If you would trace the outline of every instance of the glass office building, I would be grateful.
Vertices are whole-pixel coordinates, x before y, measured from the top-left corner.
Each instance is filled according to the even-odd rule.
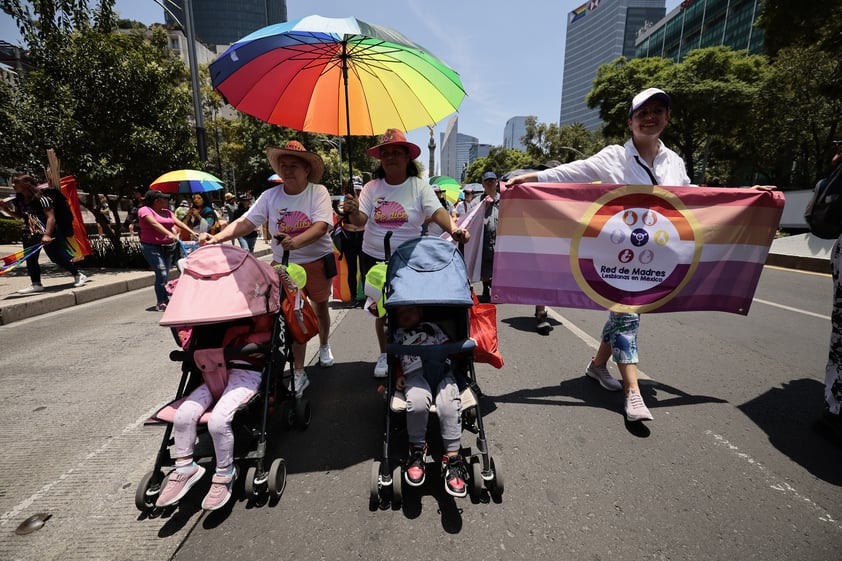
[[[600,65],[608,63],[621,56],[635,57],[635,42],[638,32],[652,22],[660,21],[666,12],[664,0],[589,0],[568,14],[560,118],[560,125],[581,123],[590,130],[595,130],[602,125],[598,109],[588,109],[585,98],[592,88],[597,69]]]
[[[287,21],[286,0],[191,0],[193,15],[194,33],[198,40],[208,45],[228,45],[258,29],[268,25]],[[167,4],[180,22],[184,23],[183,10],[184,0],[168,0]],[[165,13],[165,21],[169,24],[176,23],[170,13]]]
[[[681,5],[672,11],[661,21],[647,29],[638,38],[635,51],[637,57],[658,56],[680,61],[693,49],[724,45],[736,50],[745,50],[751,54],[761,54],[763,50],[763,31],[753,26],[760,12],[762,2],[758,0],[685,0]]]

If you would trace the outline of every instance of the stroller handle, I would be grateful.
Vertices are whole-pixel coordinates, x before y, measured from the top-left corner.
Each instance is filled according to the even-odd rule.
[[[240,347],[226,347],[223,352],[226,359],[255,354],[268,354],[271,350],[270,345],[251,343]],[[194,351],[176,350],[170,353],[170,360],[177,362],[182,362],[193,361]]]
[[[460,341],[435,345],[413,345],[387,344],[386,349],[387,353],[398,355],[412,355],[420,357],[423,360],[434,360],[455,354],[473,351],[476,346],[476,341],[472,339],[465,339]]]

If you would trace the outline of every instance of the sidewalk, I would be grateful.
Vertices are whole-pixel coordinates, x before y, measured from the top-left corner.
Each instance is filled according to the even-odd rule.
[[[40,260],[45,292],[27,295],[16,294],[17,290],[31,285],[24,265],[0,277],[0,325],[7,325],[13,322],[119,294],[132,290],[148,289],[150,306],[154,305],[154,295],[152,289],[154,274],[148,270],[82,269],[89,279],[88,283],[80,288],[73,288],[73,279],[64,271],[55,266],[42,252]],[[805,233],[774,240],[767,261],[768,265],[825,273],[830,273],[829,258],[834,240],[819,240]],[[21,244],[13,245],[0,245],[0,257],[15,253],[21,249]],[[260,256],[268,255],[271,251],[268,242],[258,241],[254,254]]]

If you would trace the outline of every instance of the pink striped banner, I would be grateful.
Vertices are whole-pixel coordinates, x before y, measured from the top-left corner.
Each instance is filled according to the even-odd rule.
[[[499,303],[539,304],[637,313],[706,310],[722,311],[746,315],[783,210],[783,193],[746,189],[590,184],[530,184],[502,190],[494,263],[492,301]]]

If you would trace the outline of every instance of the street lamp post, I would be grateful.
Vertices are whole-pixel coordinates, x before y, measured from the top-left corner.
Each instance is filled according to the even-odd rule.
[[[198,65],[195,46],[195,39],[193,31],[193,25],[192,6],[190,0],[184,0],[183,7],[184,23],[182,24],[171,10],[158,0],[152,0],[161,7],[183,28],[188,44],[188,64],[190,69],[195,118],[195,124],[197,139],[197,149],[200,161],[204,162],[208,161],[206,141],[198,72]]]
[[[342,170],[342,144],[343,138],[337,136],[335,140],[327,139],[320,139],[320,141],[333,147],[338,150],[339,167],[338,171],[340,188],[343,192],[345,188],[343,183]]]

